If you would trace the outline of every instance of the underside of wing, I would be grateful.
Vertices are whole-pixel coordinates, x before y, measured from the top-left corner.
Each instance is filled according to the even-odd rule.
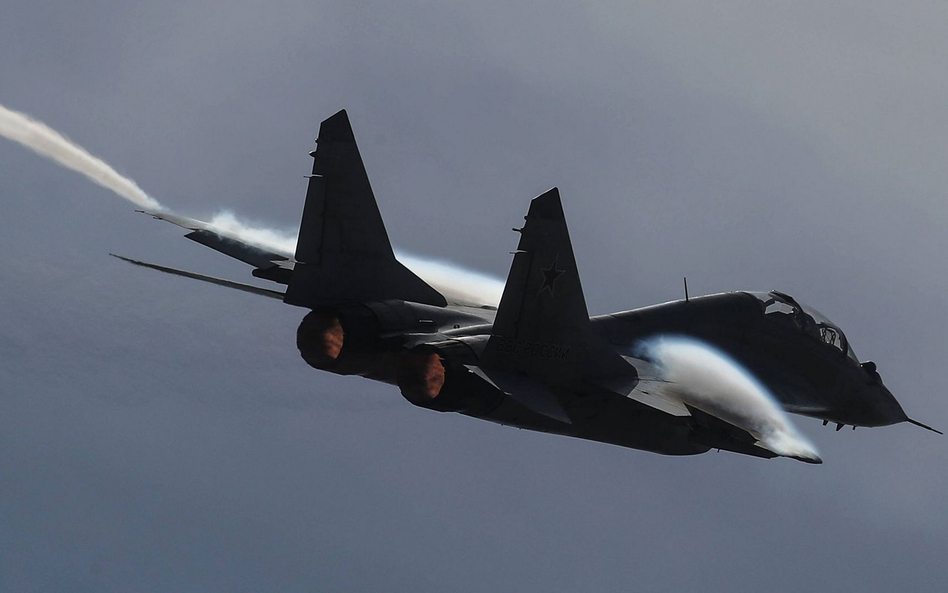
[[[189,239],[254,267],[253,276],[284,284],[288,284],[295,262],[289,254],[277,252],[269,248],[254,244],[236,236],[224,229],[203,221],[167,213],[139,211],[150,215],[157,219],[169,222],[190,231],[185,237]]]
[[[180,276],[234,289],[249,293],[276,299],[282,300],[284,296],[283,292],[209,276],[150,263],[114,254],[109,254],[114,257],[137,266],[143,267],[169,274]]]
[[[763,457],[783,456],[810,463],[822,463],[821,459],[811,444],[797,432],[776,405],[734,396],[735,392],[716,389],[710,376],[706,383],[676,382],[661,366],[640,358],[623,356],[626,362],[636,368],[639,377],[636,382],[624,385],[617,381],[599,380],[598,384],[612,391],[672,416],[689,417],[695,439],[710,446]]]

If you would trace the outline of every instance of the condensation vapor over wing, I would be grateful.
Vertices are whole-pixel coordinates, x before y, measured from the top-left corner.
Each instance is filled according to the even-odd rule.
[[[138,207],[151,211],[172,212],[142,189],[133,180],[120,174],[108,164],[47,125],[24,113],[12,110],[0,105],[0,135],[20,144],[62,166],[82,174],[91,181],[109,190]],[[450,263],[403,254],[398,258],[427,282],[453,302],[472,305],[497,305],[503,289],[503,282],[495,278],[460,268]],[[292,257],[296,247],[297,237],[295,232],[283,232],[270,228],[248,224],[229,211],[222,211],[210,220],[210,226],[247,243],[265,248],[271,251]]]

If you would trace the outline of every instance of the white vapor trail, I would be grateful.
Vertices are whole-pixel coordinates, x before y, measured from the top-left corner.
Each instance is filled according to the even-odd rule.
[[[451,303],[467,305],[482,305],[499,306],[505,283],[498,278],[459,267],[455,264],[398,252],[397,257],[399,261],[441,293]]]
[[[644,343],[644,350],[657,363],[669,385],[665,388],[684,403],[745,430],[755,437],[761,445],[779,455],[816,463],[821,462],[818,452],[812,443],[797,431],[786,414],[768,391],[746,370],[728,356],[707,344],[691,338],[662,336]]]
[[[143,191],[134,181],[120,174],[102,160],[43,123],[26,114],[12,110],[0,105],[0,135],[18,143],[40,155],[83,175],[91,181],[111,191],[142,209],[170,213],[169,209]],[[503,289],[503,282],[495,278],[460,268],[449,263],[400,253],[397,259],[443,294],[451,302],[470,305],[498,305]],[[220,211],[209,223],[210,227],[239,240],[291,257],[296,252],[297,234],[249,224],[237,218],[231,211]]]
[[[0,135],[17,142],[35,152],[87,177],[91,181],[110,190],[138,206],[146,209],[164,210],[163,206],[156,200],[147,195],[135,182],[121,175],[106,163],[46,125],[23,113],[17,112],[0,105]]]
[[[441,293],[451,303],[476,306],[483,305],[498,306],[503,292],[504,282],[492,276],[462,268],[452,263],[400,252],[396,254],[399,261]],[[253,226],[239,219],[231,212],[226,210],[220,212],[212,218],[209,225],[232,236],[238,237],[246,242],[285,256],[292,257],[295,252],[297,241],[297,234],[292,232],[283,232],[265,227]]]
[[[283,231],[260,226],[256,226],[237,218],[235,214],[228,210],[222,210],[213,216],[209,224],[213,228],[225,234],[239,239],[246,243],[260,247],[272,252],[289,257],[293,257],[297,246],[298,237],[295,232]]]

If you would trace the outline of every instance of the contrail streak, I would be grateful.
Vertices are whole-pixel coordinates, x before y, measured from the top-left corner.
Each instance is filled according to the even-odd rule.
[[[26,114],[12,110],[0,105],[0,135],[18,143],[40,155],[83,175],[91,181],[111,191],[144,210],[170,212],[168,208],[150,196],[132,180],[120,174],[102,160],[48,126]],[[493,277],[459,268],[450,263],[399,253],[399,260],[453,302],[474,305],[498,305],[503,288],[503,282]],[[210,220],[209,226],[244,242],[262,247],[274,252],[289,256],[294,254],[297,242],[297,234],[249,224],[239,219],[230,211],[222,211]]]
[[[91,181],[110,190],[136,205],[148,209],[166,210],[159,202],[149,196],[133,181],[121,175],[106,163],[46,125],[23,113],[17,112],[0,105],[0,135],[17,142],[35,152],[87,177]]]

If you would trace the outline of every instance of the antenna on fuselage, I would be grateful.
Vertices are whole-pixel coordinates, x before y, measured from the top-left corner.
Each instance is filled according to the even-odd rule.
[[[687,281],[687,277],[683,277],[684,287],[685,301],[688,302],[689,300],[689,293]]]

